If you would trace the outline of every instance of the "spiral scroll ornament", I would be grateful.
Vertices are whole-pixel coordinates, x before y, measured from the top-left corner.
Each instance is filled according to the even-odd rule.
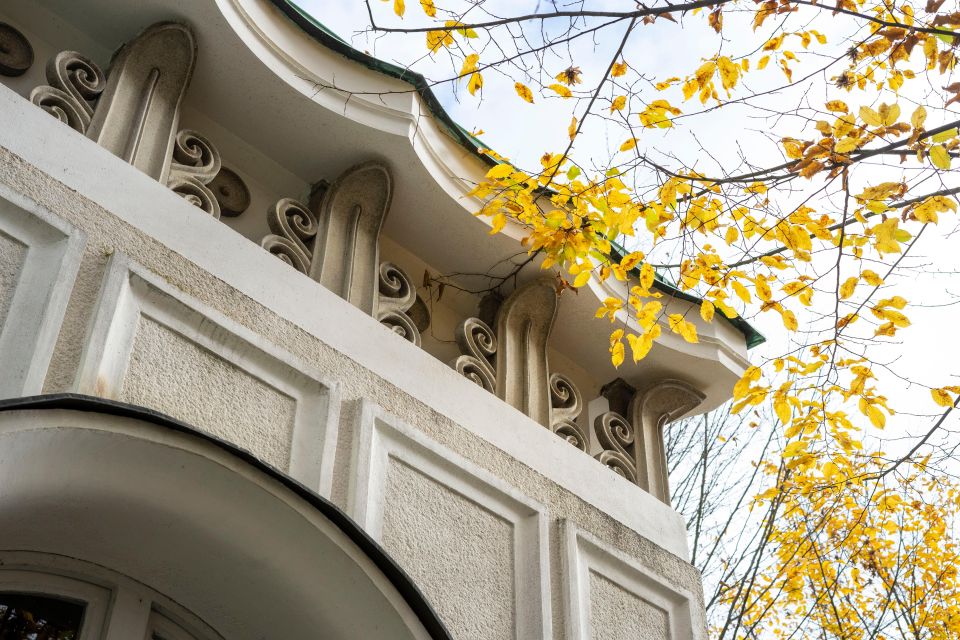
[[[570,379],[560,373],[552,373],[549,378],[549,390],[551,406],[550,419],[552,431],[566,440],[571,444],[584,451],[588,449],[588,437],[576,422],[583,409],[582,395]]]
[[[267,221],[271,232],[260,241],[263,248],[304,274],[309,274],[312,260],[312,245],[319,227],[317,219],[307,206],[291,198],[283,198],[273,205],[268,212]]]
[[[167,183],[168,187],[202,210],[219,220],[221,213],[220,205],[216,196],[207,186],[219,172],[221,167],[221,156],[211,142],[195,131],[181,130],[175,138]]]
[[[417,298],[416,289],[409,277],[395,264],[388,262],[382,262],[379,268],[379,293],[376,318],[384,325],[405,339],[419,346],[421,345],[421,334],[413,320],[406,313],[414,304]]]
[[[462,375],[491,393],[496,393],[496,372],[494,364],[494,360],[497,350],[497,341],[495,333],[487,324],[474,316],[463,321],[456,329],[455,338],[462,354],[450,362],[450,366]]]
[[[637,469],[631,452],[634,447],[636,436],[635,430],[628,420],[616,412],[610,411],[596,417],[594,424],[594,428],[598,441],[604,450],[595,456],[597,460],[632,482],[637,483]]]
[[[48,63],[45,71],[48,84],[37,87],[30,93],[30,101],[80,133],[86,133],[92,118],[96,102],[106,87],[106,76],[98,66],[89,59],[74,51],[64,51],[55,55]]]

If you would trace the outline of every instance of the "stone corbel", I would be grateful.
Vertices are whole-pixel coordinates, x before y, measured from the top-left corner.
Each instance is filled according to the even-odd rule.
[[[308,206],[288,198],[280,200],[268,213],[268,224],[272,232],[261,240],[261,246],[347,301],[374,317],[391,330],[419,346],[422,332],[430,324],[429,311],[417,297],[415,285],[397,265],[379,261],[379,234],[391,202],[392,180],[387,168],[377,163],[366,163],[351,168],[331,184],[317,183]]]
[[[392,179],[387,169],[379,163],[366,163],[350,168],[320,194],[312,198],[311,207],[319,225],[309,275],[330,290],[375,318],[378,314],[379,290],[379,234],[392,199]]]
[[[665,456],[663,432],[665,426],[699,406],[705,397],[703,393],[686,383],[674,380],[666,380],[636,394],[631,404],[630,411],[633,426],[639,431],[634,446],[636,481],[638,485],[665,503],[670,504],[667,463]]]
[[[520,287],[501,304],[497,317],[497,332],[498,348],[496,373],[497,395],[506,402],[544,426],[551,428],[551,411],[550,380],[547,351],[547,345],[558,307],[558,295],[553,281],[548,278],[538,278]]]
[[[106,84],[86,132],[87,136],[129,163],[164,184],[168,181],[183,97],[192,76],[197,56],[197,46],[191,30],[184,25],[176,23],[159,23],[150,27],[122,47],[112,61]]]

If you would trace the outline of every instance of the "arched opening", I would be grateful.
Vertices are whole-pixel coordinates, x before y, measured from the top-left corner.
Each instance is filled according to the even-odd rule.
[[[79,396],[52,396],[4,402],[0,413],[0,553],[25,553],[72,559],[107,572],[99,577],[73,567],[62,568],[58,577],[107,589],[109,601],[100,632],[90,631],[89,640],[143,637],[167,640],[222,638],[321,638],[448,639],[449,635],[417,588],[387,555],[335,506],[242,451],[163,416],[137,407]],[[3,588],[5,566],[0,567],[0,599],[5,592],[17,611],[48,606],[50,623],[68,619],[65,605],[56,620],[54,602],[11,599],[21,593],[84,604],[87,621],[97,599],[72,595],[60,589]],[[144,634],[120,632],[117,620],[140,620]],[[115,616],[126,601],[138,603],[126,615]],[[192,615],[199,621],[192,629],[183,621]],[[53,578],[57,570],[41,570]]]

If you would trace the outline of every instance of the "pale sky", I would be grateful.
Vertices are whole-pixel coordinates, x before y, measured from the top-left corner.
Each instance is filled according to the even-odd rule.
[[[953,337],[960,317],[960,262],[955,215],[942,215],[940,227],[928,229],[904,265],[911,267],[897,280],[889,280],[880,297],[900,294],[912,303],[906,309],[914,325],[898,333],[898,342],[872,352],[875,358],[889,362],[892,371],[885,373],[875,366],[882,388],[900,414],[889,419],[883,438],[926,432],[936,411],[926,386],[910,385],[910,380],[934,387],[960,383],[956,372],[960,349]],[[510,78],[491,70],[485,73],[482,100],[467,94],[463,81],[439,85],[434,90],[449,114],[468,130],[483,130],[483,141],[521,167],[535,167],[544,151],[561,152],[567,144],[566,131],[572,113],[583,111],[584,103],[545,96],[534,90],[536,104],[531,106],[519,99],[512,88],[518,74],[515,68]],[[695,126],[666,130],[643,130],[640,146],[650,155],[666,151],[706,172],[720,165],[727,169],[738,166],[738,153],[745,153],[760,166],[780,161],[778,140],[781,130],[798,131],[802,122],[761,117],[757,106],[773,110],[804,102],[798,91],[777,91],[750,108],[732,107],[697,118]],[[736,49],[737,34],[749,35],[748,16],[727,15],[723,43],[705,24],[704,17],[687,17],[681,25],[662,21],[633,38],[625,57],[631,65],[659,78],[689,73],[705,57]],[[402,66],[410,66],[432,80],[456,76],[460,67],[442,54],[427,57],[423,34],[374,36],[363,32],[370,24],[363,0],[301,0],[300,5],[356,48]],[[605,166],[625,137],[622,130],[595,117],[584,130],[573,154],[583,166]],[[598,41],[582,37],[571,46],[572,59],[581,68],[587,92],[596,83],[623,31],[621,26],[603,32]],[[768,313],[748,318],[769,339],[767,344],[750,352],[754,362],[778,355],[790,348],[778,314]],[[416,0],[407,0],[407,17],[401,22],[392,15],[392,2],[371,1],[376,21],[382,25],[428,26]],[[779,73],[747,78],[753,91],[770,89],[782,83]],[[811,104],[820,104],[835,97],[847,100],[855,111],[870,95],[809,96]],[[567,67],[567,59],[546,58],[544,84],[554,82],[547,78]],[[518,3],[502,0],[484,6],[504,5],[503,15],[519,13]],[[885,181],[891,173],[879,166],[872,170],[871,183]],[[908,115],[916,105],[907,96],[900,96],[901,107]],[[698,110],[695,99],[683,105],[685,112]],[[816,25],[830,39],[829,21]],[[803,185],[814,190],[823,184],[816,179]],[[855,274],[856,265],[850,264],[843,277]],[[794,72],[796,78],[809,67],[800,66]],[[481,61],[494,55],[481,50]],[[530,60],[535,79],[539,67]],[[519,3],[534,9],[536,2]],[[933,112],[929,121],[939,124]],[[610,7],[623,6],[611,0]]]

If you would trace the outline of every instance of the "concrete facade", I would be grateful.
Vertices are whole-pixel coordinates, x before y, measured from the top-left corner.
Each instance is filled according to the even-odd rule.
[[[34,68],[25,77],[0,78],[0,123],[0,164],[0,395],[5,398],[62,393],[84,394],[157,410],[244,451],[338,506],[386,551],[421,590],[453,638],[518,639],[645,638],[679,640],[705,638],[705,619],[698,573],[688,562],[684,522],[672,508],[655,446],[622,451],[629,465],[642,464],[643,482],[602,461],[586,410],[575,424],[584,446],[572,446],[549,418],[549,388],[538,387],[538,414],[530,416],[450,367],[455,326],[474,311],[478,300],[453,294],[434,305],[420,346],[376,313],[376,292],[354,301],[260,247],[259,239],[269,232],[264,204],[280,195],[308,200],[309,182],[298,158],[281,167],[234,125],[240,113],[203,113],[208,94],[185,98],[182,120],[204,125],[248,188],[252,207],[235,218],[216,219],[199,200],[149,175],[27,100]],[[629,374],[640,389],[633,427],[652,442],[670,419],[718,403],[745,362],[743,337],[728,326],[705,327],[703,346],[668,343],[648,368]],[[233,26],[221,36],[261,61],[265,71],[280,76],[273,58],[370,82],[371,72],[309,40],[265,0],[170,2],[152,0],[144,5],[139,30],[160,19],[184,21],[208,15]],[[418,279],[420,268],[451,273],[456,266],[443,248],[413,237],[427,233],[405,198],[414,178],[400,154],[451,144],[442,133],[426,131],[392,156],[371,137],[354,142],[394,171],[394,202],[377,250]],[[87,42],[92,57],[114,48],[109,35],[130,27],[137,13],[121,10],[93,29],[70,3],[17,1],[0,8],[0,19],[27,33],[39,53]],[[473,174],[484,169],[460,149],[444,170],[417,164],[431,179],[422,196],[459,238],[469,237],[479,262],[495,259],[485,251],[516,251],[516,238],[487,239],[485,226],[457,206],[440,176]],[[615,373],[544,333],[537,372],[544,379],[548,357],[592,400]],[[144,570],[138,579],[226,638],[258,638],[240,625],[218,630],[209,602],[198,596],[163,592],[177,586]],[[387,125],[339,113],[287,90],[296,108],[377,132]],[[207,80],[204,45],[226,73],[234,73],[198,22],[199,64],[194,83]],[[582,322],[591,302],[560,301],[556,327]],[[681,400],[651,395],[663,380],[680,380]],[[380,259],[376,256],[356,271],[369,280]],[[347,168],[329,162],[324,174],[331,182]],[[107,12],[110,0],[90,0],[89,12]],[[712,382],[701,381],[691,363],[702,363]],[[412,309],[391,306],[412,324]],[[583,298],[605,295],[601,284]],[[0,534],[0,553],[13,550]],[[10,430],[0,419],[0,443]],[[23,551],[52,553],[39,544]],[[263,50],[266,40],[284,47]]]

